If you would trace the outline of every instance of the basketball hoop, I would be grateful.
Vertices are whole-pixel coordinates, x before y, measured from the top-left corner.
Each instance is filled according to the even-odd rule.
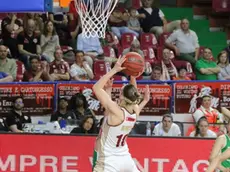
[[[79,15],[81,22],[82,29],[82,33],[84,37],[94,37],[105,38],[105,32],[107,23],[110,16],[118,1],[119,0],[75,0],[75,4],[77,12]]]

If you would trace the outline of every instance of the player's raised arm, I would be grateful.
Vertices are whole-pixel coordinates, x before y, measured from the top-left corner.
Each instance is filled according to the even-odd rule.
[[[120,109],[116,103],[112,101],[111,97],[106,92],[104,89],[105,86],[108,81],[118,72],[123,71],[121,70],[126,69],[121,65],[124,63],[125,59],[125,57],[121,57],[123,58],[119,58],[114,67],[106,74],[101,78],[100,77],[99,81],[94,84],[93,89],[94,92],[97,98],[100,102],[102,106],[106,109],[107,109],[111,110],[112,108],[113,113],[116,113],[118,110],[120,113]]]

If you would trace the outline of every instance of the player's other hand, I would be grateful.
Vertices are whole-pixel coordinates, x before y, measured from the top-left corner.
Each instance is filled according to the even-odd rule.
[[[144,100],[148,102],[150,99],[150,92],[149,85],[146,85],[144,93]]]
[[[123,57],[119,57],[116,63],[113,68],[115,70],[117,71],[115,72],[119,72],[127,68],[123,67],[122,66],[122,65],[125,61],[126,59],[124,55]]]

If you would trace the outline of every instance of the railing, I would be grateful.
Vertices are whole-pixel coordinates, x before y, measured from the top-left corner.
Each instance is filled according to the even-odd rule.
[[[212,106],[216,108],[219,104],[224,107],[230,108],[230,82],[226,81],[170,81],[164,82],[145,80],[141,80],[137,83],[141,93],[146,84],[150,84],[151,99],[140,115],[161,115],[167,113],[192,113],[200,104],[200,100],[203,95],[210,94],[212,97]],[[62,97],[71,98],[75,94],[79,92],[83,92],[87,99],[89,104],[89,108],[95,111],[99,115],[103,113],[99,102],[94,95],[91,88],[95,81],[87,82],[78,82],[72,81],[68,82],[36,82],[38,83],[27,82],[0,83],[0,114],[3,116],[9,112],[12,102],[17,96],[23,96],[25,105],[24,112],[30,115],[44,115],[49,114],[56,110],[58,101],[58,98]],[[112,99],[118,99],[122,84],[126,83],[128,82],[114,81]]]

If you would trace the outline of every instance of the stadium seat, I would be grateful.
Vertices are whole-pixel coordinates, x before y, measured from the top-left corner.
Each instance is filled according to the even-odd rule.
[[[24,64],[20,61],[16,60],[17,69],[17,73],[15,81],[20,82],[22,81],[24,72],[25,72],[25,68]]]
[[[109,46],[104,46],[103,49],[104,55],[107,57],[111,57],[116,58],[116,54],[113,48]]]
[[[124,33],[123,35],[122,33],[121,41],[121,45],[123,50],[130,47],[133,40],[136,39],[137,39],[134,34],[130,33]]]
[[[172,34],[170,33],[164,33],[160,35],[159,40],[159,46],[164,46],[166,39]]]
[[[149,47],[147,48],[143,48],[142,50],[144,54],[145,61],[147,61],[151,64],[153,64],[155,60],[156,61],[157,60],[155,54],[154,50],[152,49],[154,48]]]
[[[212,7],[215,12],[225,12],[229,13],[230,11],[230,1],[226,0],[212,0]]]
[[[154,34],[148,33],[142,33],[140,36],[140,40],[141,48],[145,48],[150,47],[154,49],[156,49],[158,45],[158,44],[157,40]]]
[[[100,79],[100,77],[104,75],[111,69],[110,64],[102,60],[95,60],[93,64],[93,68],[94,74],[95,75],[94,80],[96,80]]]

